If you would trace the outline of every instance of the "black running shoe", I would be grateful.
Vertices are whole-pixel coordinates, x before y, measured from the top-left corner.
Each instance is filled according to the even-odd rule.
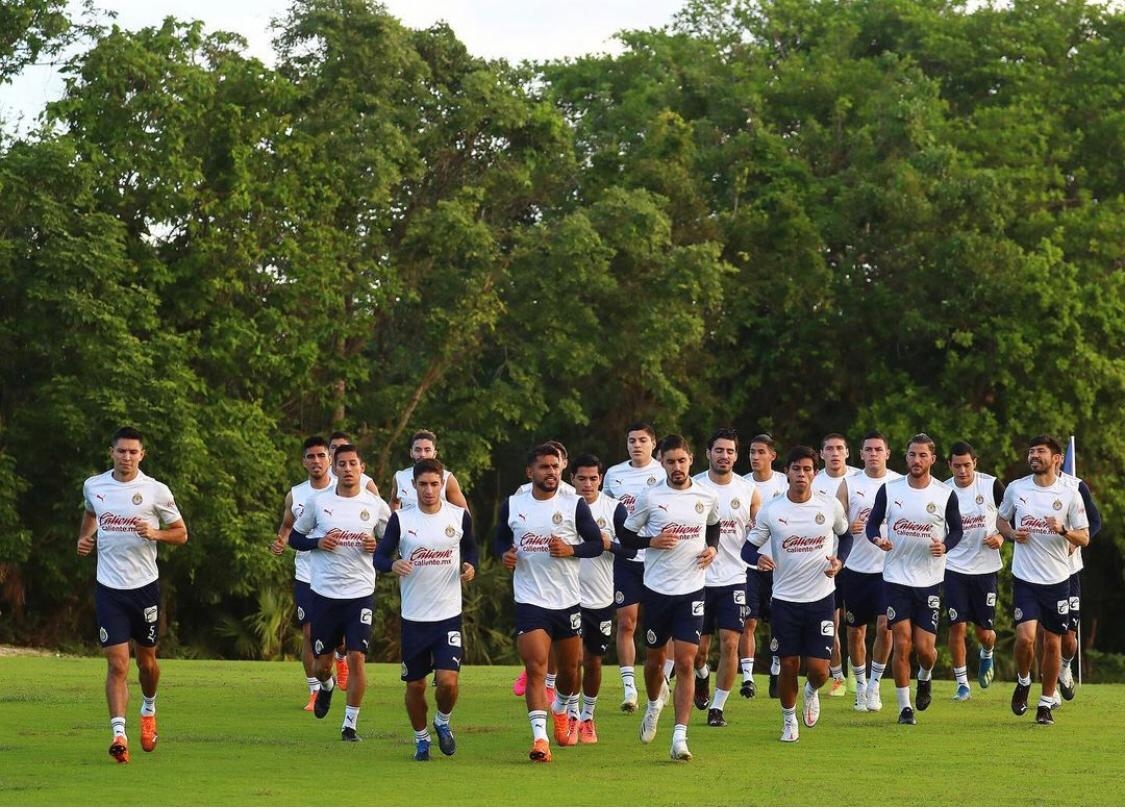
[[[917,723],[913,708],[909,707],[906,707],[901,710],[898,720],[898,724],[909,725],[916,725]]]
[[[333,689],[326,689],[322,687],[317,693],[314,706],[314,714],[316,718],[323,718],[328,714],[331,704]]]
[[[1053,725],[1054,723],[1051,708],[1046,706],[1041,705],[1037,707],[1036,720],[1036,724],[1049,725]]]
[[[708,711],[707,725],[711,727],[724,727],[728,725],[724,717],[723,710],[718,708],[710,708]]]
[[[754,698],[756,694],[756,684],[751,678],[743,681],[740,691],[740,695],[745,698],[750,699]]]
[[[1017,681],[1011,700],[1011,708],[1014,714],[1018,716],[1023,716],[1028,710],[1028,700],[1030,689],[1030,683],[1027,685],[1020,685]]]
[[[924,680],[919,679],[917,684],[916,697],[916,704],[918,711],[924,711],[930,706],[932,699],[932,681],[928,679]]]
[[[341,739],[346,742],[359,742],[363,739],[359,737],[355,729],[350,727],[343,727],[341,731]]]
[[[709,675],[703,678],[696,676],[695,679],[694,702],[695,707],[700,710],[707,709],[710,701],[709,682]]]
[[[769,678],[769,686],[768,691],[770,699],[775,699],[779,697],[778,682],[778,675],[771,674]]]

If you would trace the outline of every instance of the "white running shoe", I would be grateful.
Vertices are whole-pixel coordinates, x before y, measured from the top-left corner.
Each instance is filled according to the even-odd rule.
[[[866,707],[869,712],[880,712],[883,706],[880,693],[878,681],[871,681],[868,685],[866,700]]]
[[[854,710],[858,712],[865,712],[868,710],[867,701],[867,694],[866,689],[856,689],[855,694]]]
[[[692,756],[687,746],[686,740],[672,742],[670,753],[671,759],[679,761],[690,761]]]
[[[804,711],[803,715],[805,725],[810,728],[816,725],[820,715],[820,702],[818,692],[810,689],[807,682],[804,691]]]
[[[783,727],[780,742],[797,742],[799,739],[799,726],[795,718],[791,720],[787,719],[783,721]]]
[[[632,713],[636,711],[638,704],[638,694],[636,690],[629,690],[624,693],[624,698],[620,706],[620,708],[623,712]]]
[[[647,744],[652,742],[656,735],[658,722],[663,706],[659,704],[655,709],[647,706],[640,726],[640,738],[641,742]]]

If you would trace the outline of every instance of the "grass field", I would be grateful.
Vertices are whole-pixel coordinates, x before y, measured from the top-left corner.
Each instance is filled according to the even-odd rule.
[[[459,748],[455,756],[426,763],[412,762],[412,736],[404,714],[398,666],[369,664],[369,688],[358,727],[365,741],[354,746],[338,741],[343,701],[321,722],[304,712],[304,678],[298,663],[164,661],[158,702],[161,737],[156,753],[141,753],[137,725],[139,689],[131,682],[129,726],[133,763],[119,766],[105,753],[110,739],[102,688],[105,664],[98,658],[0,657],[0,803],[7,805],[824,805],[1120,805],[1125,803],[1125,685],[1087,685],[1057,713],[1055,727],[1036,726],[1033,711],[1019,719],[1008,710],[1011,684],[997,683],[965,704],[951,702],[952,684],[936,682],[934,703],[914,728],[897,726],[892,684],[884,684],[882,713],[855,714],[851,698],[822,698],[822,720],[793,746],[779,743],[780,715],[776,700],[730,698],[727,729],[707,728],[704,713],[695,710],[688,738],[695,758],[691,763],[672,762],[668,755],[673,714],[665,710],[656,742],[645,747],[637,738],[639,715],[626,716],[616,709],[620,688],[615,669],[598,713],[600,744],[572,749],[553,747],[554,763],[533,765],[525,756],[531,740],[523,702],[509,692],[517,667],[469,667],[463,672],[461,702],[453,717]]]

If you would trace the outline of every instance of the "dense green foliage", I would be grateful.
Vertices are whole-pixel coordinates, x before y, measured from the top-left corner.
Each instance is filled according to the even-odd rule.
[[[434,429],[487,537],[500,497],[520,483],[523,448],[550,435],[616,462],[627,423],[642,417],[700,441],[718,424],[772,432],[783,445],[880,427],[898,447],[916,430],[976,445],[985,470],[1021,476],[1024,441],[1040,431],[1079,436],[1079,469],[1104,509],[1107,526],[1088,555],[1086,617],[1098,648],[1125,651],[1125,631],[1098,621],[1125,609],[1121,589],[1125,391],[1125,15],[1092,2],[968,4],[938,0],[692,0],[667,30],[623,32],[624,54],[517,67],[473,57],[446,26],[410,31],[369,0],[299,0],[278,24],[274,67],[247,57],[240,38],[176,20],[136,32],[105,27],[68,66],[66,96],[46,110],[40,131],[0,142],[0,599],[2,637],[61,645],[88,639],[92,564],[73,555],[82,479],[105,468],[107,435],[126,421],[147,432],[147,471],[173,487],[192,533],[188,545],[162,557],[170,649],[186,654],[277,655],[293,650],[284,623],[289,561],[267,555],[285,489],[302,476],[297,453],[303,435],[346,427],[368,452],[368,471],[385,490],[414,428]],[[67,36],[56,2],[23,0],[0,42],[0,80]],[[473,596],[481,659],[509,655],[507,577],[487,566]],[[382,585],[384,620],[394,622],[389,582]]]

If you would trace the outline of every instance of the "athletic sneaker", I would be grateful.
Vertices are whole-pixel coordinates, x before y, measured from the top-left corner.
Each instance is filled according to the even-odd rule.
[[[593,718],[585,721],[580,721],[578,725],[578,741],[583,744],[596,744],[598,741],[596,726]]]
[[[336,686],[345,691],[348,689],[349,669],[346,657],[344,660],[335,659],[336,669]]]
[[[308,701],[304,708],[305,712],[310,712],[314,711],[316,699],[317,695],[319,691],[311,691],[309,695]]]
[[[669,680],[665,677],[662,682],[658,700],[662,706],[667,704],[671,695],[671,690]]]
[[[928,679],[925,680],[919,679],[917,683],[916,696],[916,704],[918,711],[925,711],[930,705],[932,701],[932,680]]]
[[[430,741],[426,740],[416,740],[416,750],[413,759],[416,761],[430,761]]]
[[[966,684],[958,684],[956,691],[953,697],[952,697],[954,701],[964,702],[970,700],[971,696],[971,692],[969,686]]]
[[[811,728],[816,725],[820,715],[820,708],[819,693],[816,691],[810,691],[806,686],[804,693],[804,706],[803,719],[806,726]]]
[[[873,681],[868,683],[866,702],[866,707],[869,712],[880,712],[883,706],[880,692],[879,681]]]
[[[722,709],[713,707],[708,710],[707,724],[711,727],[725,727],[727,724]]]
[[[1053,725],[1054,723],[1051,708],[1049,707],[1041,705],[1037,707],[1036,720],[1036,724],[1049,725]]]
[[[347,742],[360,742],[363,740],[358,735],[355,729],[351,727],[343,727],[341,730],[341,740]]]
[[[1061,669],[1058,681],[1058,686],[1063,698],[1068,701],[1073,700],[1075,693],[1075,684],[1072,673],[1069,667]]]
[[[533,743],[532,748],[529,753],[529,759],[536,762],[551,762],[552,758],[549,743],[546,739],[536,739]]]
[[[512,691],[514,695],[522,697],[526,694],[527,680],[527,673],[525,669],[517,676],[512,685]]]
[[[626,691],[622,702],[620,708],[622,711],[630,714],[636,711],[638,704],[638,693],[633,689],[632,691]]]
[[[576,746],[579,742],[579,726],[580,722],[578,716],[569,716],[569,726],[567,746]]]
[[[683,761],[690,761],[692,757],[685,740],[673,741],[670,752],[670,756],[672,760]]]
[[[700,710],[707,709],[710,701],[710,694],[709,687],[710,675],[703,678],[696,676],[695,679],[694,702],[695,707]]]
[[[797,742],[799,739],[799,727],[795,718],[791,720],[787,719],[783,721],[783,727],[780,739],[783,742]]]
[[[828,692],[829,696],[834,697],[841,697],[846,695],[847,689],[846,678],[842,677],[833,677],[832,681],[832,685]]]
[[[853,709],[858,712],[865,712],[868,710],[867,701],[867,694],[866,690],[861,690],[857,689],[855,692],[855,699]]]
[[[978,682],[982,689],[987,689],[993,680],[995,671],[994,666],[994,659],[990,658],[986,659],[982,658],[979,662],[978,669]]]
[[[742,682],[740,690],[740,695],[745,698],[750,699],[754,698],[756,694],[756,685],[753,679],[747,679]]]
[[[1011,698],[1011,708],[1014,714],[1018,716],[1024,715],[1028,711],[1028,706],[1027,702],[1030,690],[1030,683],[1027,685],[1021,685],[1017,682]]]
[[[905,707],[900,712],[898,720],[898,724],[907,725],[916,725],[917,722],[913,708],[909,707]]]
[[[142,750],[146,752],[151,752],[156,748],[158,736],[156,724],[156,715],[150,716],[141,716],[140,720],[141,740]]]
[[[545,688],[546,700],[548,707],[554,703],[556,696],[556,692],[555,688]]]
[[[656,708],[646,707],[640,727],[640,740],[644,743],[650,743],[655,737],[659,719],[663,706],[658,704]]]
[[[570,740],[570,718],[565,709],[560,713],[550,712],[553,724],[554,739],[558,745],[563,746],[571,745]]]
[[[437,735],[438,739],[439,748],[443,755],[452,756],[456,750],[456,742],[449,725],[434,723],[433,728]]]
[[[1058,690],[1051,698],[1052,703],[1051,708],[1052,710],[1056,709],[1061,708],[1062,704],[1062,700],[1059,696]]]
[[[768,694],[771,699],[777,699],[779,696],[778,681],[779,677],[776,673],[769,676],[769,681]]]
[[[322,687],[317,693],[314,708],[314,715],[318,718],[323,718],[327,715],[329,711],[334,690]]]
[[[130,763],[127,738],[124,736],[119,735],[115,736],[108,751],[111,756],[115,758],[118,763]]]

